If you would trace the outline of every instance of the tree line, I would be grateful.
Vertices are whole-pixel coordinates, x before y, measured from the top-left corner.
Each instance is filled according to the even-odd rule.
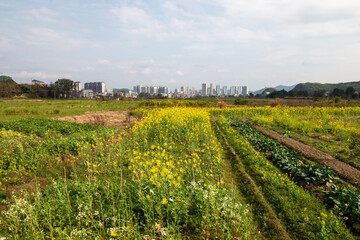
[[[284,90],[276,91],[276,90],[270,93],[265,97],[270,98],[275,98],[296,97],[313,97],[317,98],[332,97],[338,97],[350,99],[356,99],[360,97],[359,93],[352,87],[349,87],[344,90],[342,89],[336,88],[329,92],[327,92],[324,90],[316,90],[312,92],[310,92],[303,90],[292,90],[288,91]]]
[[[11,77],[7,76],[0,76],[0,97],[5,98],[10,98],[16,96],[26,96],[30,98],[69,98],[73,97],[75,92],[74,90],[74,81],[67,79],[59,79],[55,82],[48,85],[32,84],[19,84],[14,81]]]

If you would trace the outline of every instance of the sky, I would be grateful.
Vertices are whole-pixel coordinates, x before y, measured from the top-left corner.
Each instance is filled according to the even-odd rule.
[[[167,86],[172,89],[187,86],[200,89],[203,82],[231,86],[247,86],[251,92],[264,87],[274,87],[278,85],[292,85],[303,82],[337,83],[336,82],[360,81],[360,0],[183,0],[179,1],[143,0],[23,0],[0,0],[0,74],[11,76],[17,83],[30,83],[33,78],[50,84],[61,78],[68,78],[74,81],[87,82],[104,81],[107,88],[131,88],[135,85],[150,85]]]

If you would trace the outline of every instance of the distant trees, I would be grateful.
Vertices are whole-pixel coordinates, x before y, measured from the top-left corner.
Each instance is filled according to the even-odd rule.
[[[54,91],[54,96],[57,98],[70,98],[72,94],[73,86],[74,88],[74,83],[72,80],[63,78],[65,79],[58,79],[54,84],[54,86],[52,86],[52,91]]]
[[[48,98],[49,96],[49,88],[46,86],[37,85],[25,84],[19,84],[22,94],[23,94],[29,97],[30,98]]]
[[[357,96],[355,89],[353,87],[349,87],[345,90],[345,94],[347,98],[356,98]]]
[[[337,88],[335,88],[330,94],[331,97],[345,97],[345,91],[341,89]]]
[[[49,85],[31,84],[17,84],[11,77],[7,76],[0,76],[0,97],[12,97],[20,95],[24,95],[30,98],[69,98],[73,96],[74,82],[69,79],[59,79],[54,83]]]
[[[274,91],[270,93],[267,97],[270,98],[276,98],[293,97],[308,97],[309,95],[310,94],[306,91],[298,90],[292,90],[288,92],[285,90],[281,90],[279,91]]]
[[[21,93],[21,90],[17,83],[10,77],[8,76],[0,76],[0,97],[12,97],[17,95]]]
[[[310,92],[303,90],[296,90],[294,89],[290,91],[289,92],[284,90],[276,91],[276,90],[272,92],[265,97],[270,98],[275,98],[296,97],[311,97],[322,98],[327,96],[332,97],[349,98],[347,99],[353,98],[351,99],[359,98],[359,94],[357,93],[355,88],[351,87],[349,87],[345,90],[337,88],[333,89],[332,91],[327,94],[325,90],[316,90],[312,92]]]

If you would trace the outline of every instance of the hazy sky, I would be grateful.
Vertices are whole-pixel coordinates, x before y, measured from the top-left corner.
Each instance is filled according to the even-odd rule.
[[[141,0],[126,1],[94,0],[0,0],[0,73],[11,76],[19,83],[29,83],[32,78],[50,83],[64,77],[84,83],[90,81],[104,81],[109,88],[131,87],[136,84],[169,86],[172,90],[183,85],[200,89],[203,82],[224,85],[247,85],[250,90],[257,90],[265,86],[292,85],[301,82],[343,82],[360,80],[360,0],[183,0],[179,1]]]

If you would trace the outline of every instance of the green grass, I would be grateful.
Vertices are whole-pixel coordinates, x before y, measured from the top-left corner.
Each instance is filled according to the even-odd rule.
[[[40,118],[49,118],[73,115],[78,115],[83,114],[87,112],[100,111],[113,111],[126,110],[130,108],[135,108],[139,106],[140,101],[108,101],[86,100],[0,100],[0,121],[5,120],[9,120],[29,118],[33,117]]]

